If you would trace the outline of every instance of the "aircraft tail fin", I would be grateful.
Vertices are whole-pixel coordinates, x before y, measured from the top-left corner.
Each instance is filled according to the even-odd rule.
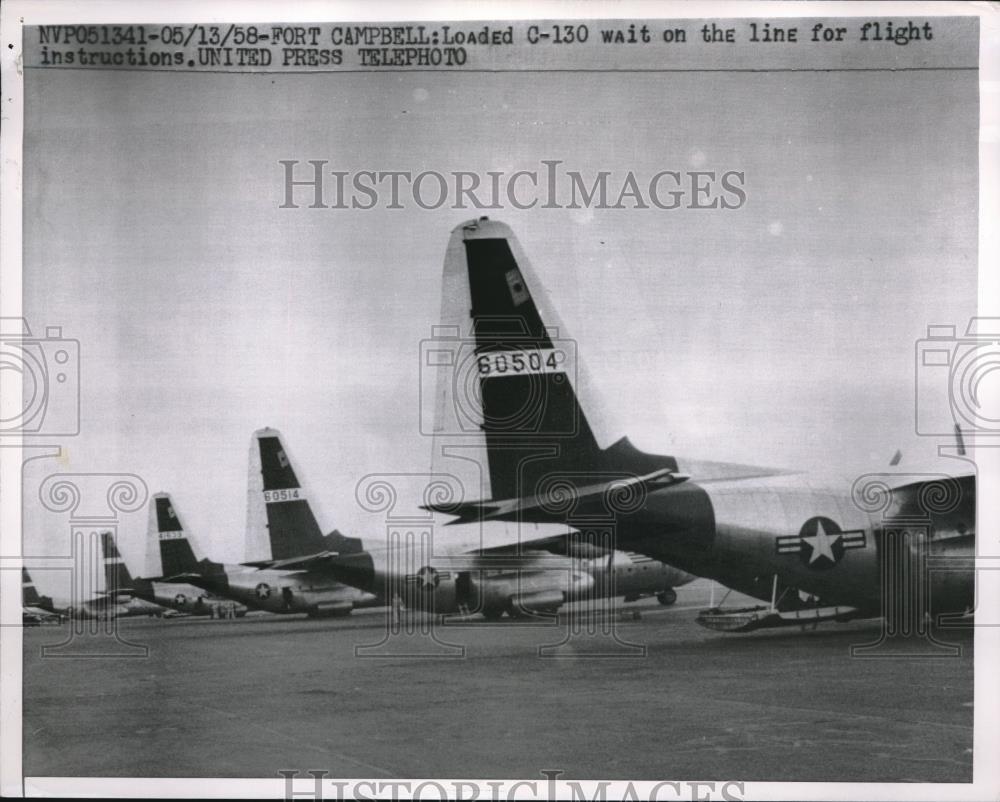
[[[324,536],[325,550],[342,554],[349,554],[360,553],[364,551],[362,539],[345,536],[336,529]]]
[[[166,493],[157,493],[152,498],[149,507],[149,517],[148,536],[150,540],[154,541],[157,548],[160,564],[159,576],[168,577],[198,570],[198,562],[186,532],[180,520],[170,495]]]
[[[34,607],[44,609],[47,601],[50,606],[52,601],[47,597],[43,597],[39,594],[27,569],[22,567],[22,604],[26,607]]]
[[[101,541],[105,575],[105,589],[108,594],[113,595],[118,592],[131,590],[133,586],[133,579],[117,547],[113,533],[105,530],[101,535]]]
[[[533,496],[542,492],[550,479],[579,486],[613,475],[643,475],[660,469],[677,470],[673,457],[644,454],[623,437],[612,443],[599,416],[585,415],[578,392],[584,390],[593,399],[593,392],[580,365],[576,345],[558,319],[509,226],[482,218],[455,228],[445,257],[441,325],[436,331],[434,362],[438,367],[434,425],[436,460],[440,448],[467,447],[471,436],[484,437],[491,499]],[[600,413],[599,405],[592,404],[589,411]]]
[[[264,428],[254,433],[251,442],[248,484],[248,508],[246,561],[265,559],[280,560],[319,552],[328,549],[328,542],[323,536],[288,450],[284,447],[279,430]]]

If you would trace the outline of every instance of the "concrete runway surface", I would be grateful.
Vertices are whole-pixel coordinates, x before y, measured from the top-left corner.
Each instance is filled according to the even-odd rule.
[[[650,599],[627,607],[641,610],[640,620],[614,620],[612,639],[601,615],[573,619],[583,629],[563,644],[569,624],[469,622],[435,630],[438,641],[420,632],[385,639],[386,611],[363,611],[341,620],[253,615],[235,621],[126,619],[117,623],[120,639],[148,647],[147,657],[42,656],[42,647],[65,641],[68,626],[24,629],[24,769],[26,776],[275,777],[278,770],[327,770],[331,777],[414,778],[540,778],[541,769],[563,769],[563,779],[676,779],[840,781],[971,781],[973,725],[973,640],[968,630],[946,630],[939,637],[962,647],[959,657],[852,659],[849,647],[878,640],[881,624],[872,621],[736,635],[712,633],[695,624],[695,613],[708,602],[708,583],[700,581],[680,589],[677,605],[666,609]],[[76,654],[126,650],[116,639],[86,635],[55,651]]]

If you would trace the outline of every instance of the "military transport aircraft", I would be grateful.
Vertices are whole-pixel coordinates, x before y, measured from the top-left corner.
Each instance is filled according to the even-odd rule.
[[[237,601],[251,608],[276,613],[305,613],[312,617],[347,615],[357,608],[380,605],[378,597],[336,580],[329,573],[304,570],[281,570],[280,561],[319,550],[330,550],[346,554],[360,549],[360,543],[337,532],[323,536],[291,463],[274,430],[265,429],[255,432],[251,440],[249,476],[247,537],[249,554],[256,552],[260,559],[242,564],[226,564],[203,559],[197,565],[166,577],[169,582],[188,583],[220,596]],[[187,541],[178,523],[173,548],[180,549]],[[278,565],[277,571],[267,566]]]
[[[42,623],[61,622],[63,618],[61,614],[53,611],[54,607],[51,597],[39,595],[35,587],[27,569],[22,567],[22,623],[26,626],[34,626]]]
[[[433,542],[391,539],[379,542],[343,538],[340,545],[301,535],[315,526],[307,501],[298,499],[298,480],[288,451],[275,429],[257,432],[265,480],[271,491],[264,490],[268,516],[267,530],[275,554],[289,555],[283,559],[253,563],[271,568],[307,570],[315,575],[333,576],[362,590],[392,601],[397,597],[405,607],[440,613],[481,614],[490,619],[556,612],[566,601],[622,595],[628,601],[655,595],[661,604],[670,605],[677,599],[673,588],[691,581],[694,577],[641,554],[616,551],[596,542],[582,543],[560,549],[555,546],[516,553],[492,553],[484,544],[480,527],[469,528]],[[492,536],[510,536],[511,526],[500,523]],[[547,529],[564,534],[564,525]],[[261,531],[264,527],[251,525],[248,529]]]
[[[911,473],[859,484],[858,477],[825,478],[742,465],[693,461],[642,452],[626,438],[600,440],[577,399],[581,387],[592,400],[593,389],[580,365],[573,342],[556,315],[509,227],[482,217],[455,228],[448,246],[444,266],[442,319],[426,363],[436,366],[437,382],[433,392],[435,455],[457,454],[456,460],[483,466],[478,499],[428,504],[425,509],[454,515],[453,523],[515,522],[515,536],[491,544],[492,552],[569,548],[597,524],[612,534],[618,546],[714,580],[770,604],[752,608],[706,611],[698,620],[709,628],[731,631],[883,615],[888,561],[920,558],[921,599],[929,610],[962,613],[972,608],[976,482],[972,470],[916,477]],[[331,571],[349,582],[373,570],[361,555],[326,558]],[[576,537],[544,535],[536,528],[546,524],[562,524],[578,532]],[[944,570],[927,571],[927,559],[944,563]],[[430,575],[435,567],[427,564],[417,574]]]
[[[231,614],[241,618],[247,613],[247,607],[237,602],[217,596],[196,586],[165,581],[163,577],[173,576],[197,569],[198,562],[168,494],[158,493],[153,496],[149,504],[148,545],[155,548],[159,558],[160,570],[158,577],[153,579],[137,577],[133,579],[126,573],[118,579],[122,585],[131,588],[133,594],[139,598],[185,614],[197,616],[222,616]]]
[[[104,568],[105,590],[76,605],[57,603],[50,597],[39,595],[27,569],[22,567],[22,590],[23,606],[36,616],[40,611],[63,618],[76,619],[101,619],[143,616],[160,616],[166,611],[164,607],[134,597],[128,586],[130,582],[127,571],[110,532],[101,532],[101,551]]]
[[[41,613],[57,616],[59,620],[66,619],[103,619],[128,615],[126,605],[109,595],[99,593],[79,604],[56,602],[52,597],[39,595],[28,570],[22,568],[22,597],[24,609],[36,615]]]
[[[618,543],[771,603],[770,608],[727,616],[723,610],[700,618],[703,624],[725,630],[881,615],[885,607],[883,573],[887,559],[935,559],[942,570],[919,568],[929,580],[929,611],[962,613],[972,608],[976,477],[971,469],[921,476],[907,473],[866,482],[861,477],[820,477],[690,461],[638,451],[625,437],[613,443],[599,443],[577,398],[577,387],[586,380],[564,326],[558,320],[511,230],[501,223],[482,218],[459,226],[453,233],[445,260],[443,322],[459,334],[453,369],[441,371],[436,425],[441,436],[462,426],[456,417],[475,407],[485,441],[490,489],[481,500],[432,508],[453,513],[459,521],[501,520],[567,523],[611,513]],[[455,397],[471,385],[476,392]]]
[[[155,616],[160,617],[167,611],[166,607],[137,593],[130,573],[117,547],[113,533],[108,531],[101,533],[102,551],[104,556],[106,593],[115,599],[117,605],[115,617],[143,616]]]

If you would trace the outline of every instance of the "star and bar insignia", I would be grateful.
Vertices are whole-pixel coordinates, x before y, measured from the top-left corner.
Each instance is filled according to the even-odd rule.
[[[432,591],[439,585],[443,578],[446,580],[450,578],[450,572],[440,572],[431,566],[424,566],[418,570],[416,574],[410,574],[406,576],[406,582],[414,584],[420,589],[426,591]]]
[[[841,560],[847,550],[866,547],[866,534],[864,529],[848,530],[841,530],[834,521],[826,517],[816,516],[806,521],[797,536],[780,536],[776,538],[776,550],[778,554],[798,554],[803,564],[810,569],[825,569],[833,567]]]

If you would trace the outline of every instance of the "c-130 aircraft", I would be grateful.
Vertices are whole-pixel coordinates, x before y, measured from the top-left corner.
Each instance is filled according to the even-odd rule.
[[[521,531],[504,545],[512,549],[567,549],[567,538],[532,534],[541,524],[563,524],[582,532],[596,519],[610,522],[617,548],[637,552],[769,603],[758,607],[704,611],[698,622],[723,632],[882,616],[890,589],[884,580],[887,561],[932,558],[951,562],[949,570],[928,571],[922,593],[928,612],[967,613],[974,605],[975,475],[970,469],[929,476],[881,476],[876,486],[858,487],[854,476],[810,476],[742,465],[693,461],[639,451],[627,438],[600,443],[577,397],[578,384],[586,380],[570,340],[511,230],[502,223],[483,218],[459,225],[450,237],[444,268],[441,339],[436,346],[452,353],[438,362],[433,421],[437,456],[457,445],[469,461],[477,438],[484,475],[480,500],[427,504],[426,509],[455,516],[451,523],[516,521]],[[361,555],[326,555],[326,568],[347,582],[357,582],[372,569]],[[924,520],[923,537],[893,527],[892,521]]]

